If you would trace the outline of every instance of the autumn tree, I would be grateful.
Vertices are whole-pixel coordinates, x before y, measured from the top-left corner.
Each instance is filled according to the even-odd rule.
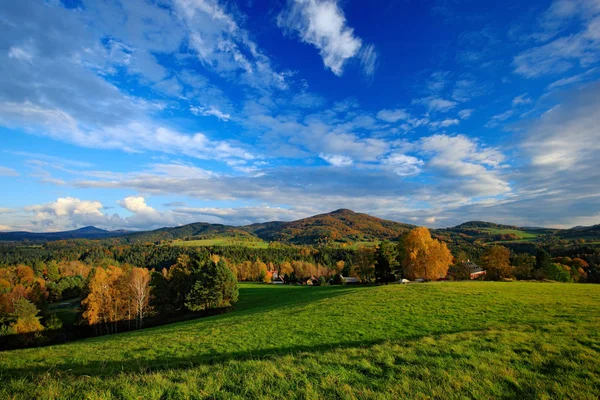
[[[293,271],[292,265],[287,261],[283,261],[279,266],[279,276],[282,276],[291,274]]]
[[[402,242],[400,246],[400,254],[404,255],[402,263],[404,274],[408,279],[414,279],[421,278],[427,280],[436,280],[446,276],[449,267],[453,260],[453,257],[446,244],[432,238],[428,229],[424,227],[419,227],[414,229],[402,237]]]
[[[135,309],[138,327],[141,327],[143,323],[143,319],[149,307],[150,287],[149,285],[150,281],[150,272],[144,268],[133,268],[129,274],[128,281],[128,286]]]
[[[120,268],[112,266],[106,269],[97,268],[89,283],[89,295],[81,302],[85,309],[83,316],[87,321],[91,325],[103,324],[107,332],[116,331],[116,322],[124,318],[126,307],[126,299],[118,282],[123,278],[124,273]]]
[[[13,317],[15,318],[15,322],[11,326],[13,333],[18,334],[24,334],[42,331],[44,328],[40,322],[39,311],[33,303],[23,297],[14,302],[14,308]]]
[[[514,268],[510,263],[510,250],[502,246],[492,246],[487,248],[482,258],[482,264],[486,270],[486,280],[500,280],[514,277]]]
[[[374,273],[375,263],[375,249],[370,247],[360,246],[356,252],[355,264],[353,267],[353,274],[359,278],[361,282],[366,283],[371,282]]]

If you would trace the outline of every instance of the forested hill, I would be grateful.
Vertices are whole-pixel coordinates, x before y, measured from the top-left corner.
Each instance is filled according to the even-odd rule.
[[[205,238],[217,236],[238,236],[255,237],[268,242],[275,241],[292,244],[315,244],[333,241],[370,241],[396,238],[402,233],[414,226],[377,218],[366,214],[356,213],[350,210],[342,209],[336,211],[290,222],[275,221],[255,224],[239,227],[202,223],[198,223],[172,228],[162,228],[154,231],[134,233],[124,236],[119,240],[129,242],[154,242],[162,240]]]
[[[458,230],[463,229],[482,229],[480,228],[487,229],[518,229],[518,227],[482,221],[469,221],[448,229]]]
[[[87,226],[79,229],[68,231],[42,233],[28,232],[23,231],[17,232],[0,232],[0,241],[22,241],[26,240],[34,242],[44,242],[60,240],[81,239],[102,239],[126,235],[131,232],[122,230],[118,231],[108,231],[91,226]]]
[[[245,230],[237,227],[219,224],[199,223],[201,222],[170,228],[161,228],[156,230],[131,233],[118,239],[125,242],[148,242],[167,241],[179,239],[200,239],[218,236],[253,236]]]
[[[253,233],[265,241],[278,241],[295,244],[310,244],[334,241],[365,241],[389,239],[393,239],[415,226],[382,219],[345,209],[341,209],[332,212],[290,222],[279,222],[263,224],[257,224],[244,227],[248,231]]]
[[[87,227],[71,231],[49,233],[11,232],[0,233],[0,241],[15,241],[46,242],[58,240],[81,239],[110,239],[125,243],[146,243],[169,242],[175,240],[189,240],[233,237],[251,241],[280,242],[290,244],[303,244],[310,245],[337,242],[356,242],[394,239],[415,226],[383,219],[345,209],[340,209],[335,211],[289,222],[275,221],[236,227],[227,225],[198,222],[178,227],[168,227],[142,232],[108,231],[92,227]],[[440,237],[446,237],[446,241],[457,242],[462,240],[505,241],[573,240],[600,241],[600,225],[567,229],[525,228],[481,221],[469,221],[451,228],[439,229],[434,232]]]

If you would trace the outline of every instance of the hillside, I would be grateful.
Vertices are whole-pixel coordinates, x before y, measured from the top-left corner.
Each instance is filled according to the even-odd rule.
[[[91,226],[69,231],[43,233],[27,232],[23,231],[15,232],[0,232],[0,241],[22,241],[27,240],[33,242],[44,242],[60,240],[81,239],[101,239],[126,235],[129,231],[108,231]]]
[[[107,231],[93,227],[87,227],[71,231],[48,233],[20,232],[0,232],[0,241],[18,241],[43,242],[72,239],[100,239],[115,238],[124,243],[174,241],[178,240],[193,241],[200,243],[220,243],[224,240],[230,242],[255,243],[276,241],[291,244],[311,244],[377,241],[396,238],[401,234],[414,227],[413,225],[391,221],[344,209],[340,209],[335,211],[289,222],[275,221],[236,227],[227,225],[199,222],[177,227],[166,227],[150,231],[133,232],[121,231]],[[600,241],[600,225],[567,229],[526,228],[481,221],[469,221],[451,228],[439,229],[434,230],[434,234],[450,242],[459,242],[463,240],[491,242],[498,241],[532,241],[540,239],[563,240],[585,239],[589,241]]]
[[[597,398],[600,381],[600,285],[481,282],[452,283],[441,283],[368,287],[311,287],[241,284],[240,301],[233,312],[203,319],[50,347],[2,352],[0,358],[0,398],[23,399],[41,398],[144,399],[217,398],[358,398],[371,399],[436,398],[468,398]]]
[[[569,229],[560,231],[558,234],[559,237],[565,239],[577,239],[596,240],[600,241],[600,225],[595,225],[588,227],[576,227]]]
[[[484,229],[519,229],[515,226],[512,226],[494,223],[482,221],[469,221],[448,229],[459,230]]]
[[[235,227],[226,225],[203,223],[199,222],[172,228],[166,227],[155,230],[142,232],[131,233],[119,239],[124,242],[149,242],[168,241],[180,239],[192,240],[197,239],[204,239],[214,237],[249,236],[249,233],[242,229]]]
[[[393,239],[414,226],[387,220],[345,209],[341,209],[332,212],[290,222],[277,222],[265,224],[250,225],[244,228],[266,241],[278,241],[296,244],[311,244],[325,242],[332,242],[360,241]]]

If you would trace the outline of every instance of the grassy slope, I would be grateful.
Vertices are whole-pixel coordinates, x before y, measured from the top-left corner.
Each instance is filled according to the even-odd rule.
[[[600,285],[468,282],[360,288],[242,285],[240,302],[233,313],[110,337],[102,337],[65,345],[0,353],[0,398],[50,398],[54,397],[123,398],[359,398],[460,398],[464,397],[555,398],[597,398],[600,388]]]
[[[537,238],[539,235],[534,233],[528,232],[522,230],[514,229],[500,229],[491,228],[487,229],[481,229],[482,231],[489,232],[492,234],[513,234],[519,238],[520,239],[532,240]]]

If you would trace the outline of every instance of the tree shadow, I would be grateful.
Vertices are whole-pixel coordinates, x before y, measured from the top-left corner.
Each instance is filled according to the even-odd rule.
[[[334,350],[343,351],[360,348],[366,348],[385,343],[389,343],[390,339],[344,341],[336,343],[313,345],[302,345],[282,347],[262,348],[244,351],[190,355],[183,357],[162,356],[155,358],[132,358],[123,357],[123,361],[104,361],[100,360],[75,362],[71,362],[50,366],[38,366],[14,368],[3,368],[0,372],[0,378],[4,380],[19,379],[25,377],[32,377],[48,373],[60,376],[65,374],[78,377],[84,376],[104,378],[113,376],[118,373],[148,373],[169,370],[185,370],[197,367],[225,364],[231,361],[239,362],[261,360],[272,360],[289,355],[300,356],[304,353],[308,356]],[[431,335],[415,335],[401,339],[403,344],[413,342]],[[466,329],[440,333],[435,335],[455,334],[472,331]]]
[[[193,312],[187,311],[172,314],[147,317],[140,328],[136,319],[124,320],[106,325],[101,324],[91,325],[77,325],[67,326],[59,330],[46,330],[38,332],[15,334],[7,335],[0,337],[0,351],[65,344],[101,336],[110,336],[129,332],[161,327],[168,329],[177,329],[181,323],[196,323],[201,319],[218,316],[222,319],[243,315],[252,315],[266,312],[283,307],[292,307],[297,304],[303,304],[347,294],[357,287],[346,287],[342,286],[312,287],[291,286],[275,287],[265,285],[265,287],[251,288],[241,286],[240,291],[240,297],[245,296],[253,297],[256,299],[241,303],[237,306]],[[269,292],[264,296],[260,295]]]

